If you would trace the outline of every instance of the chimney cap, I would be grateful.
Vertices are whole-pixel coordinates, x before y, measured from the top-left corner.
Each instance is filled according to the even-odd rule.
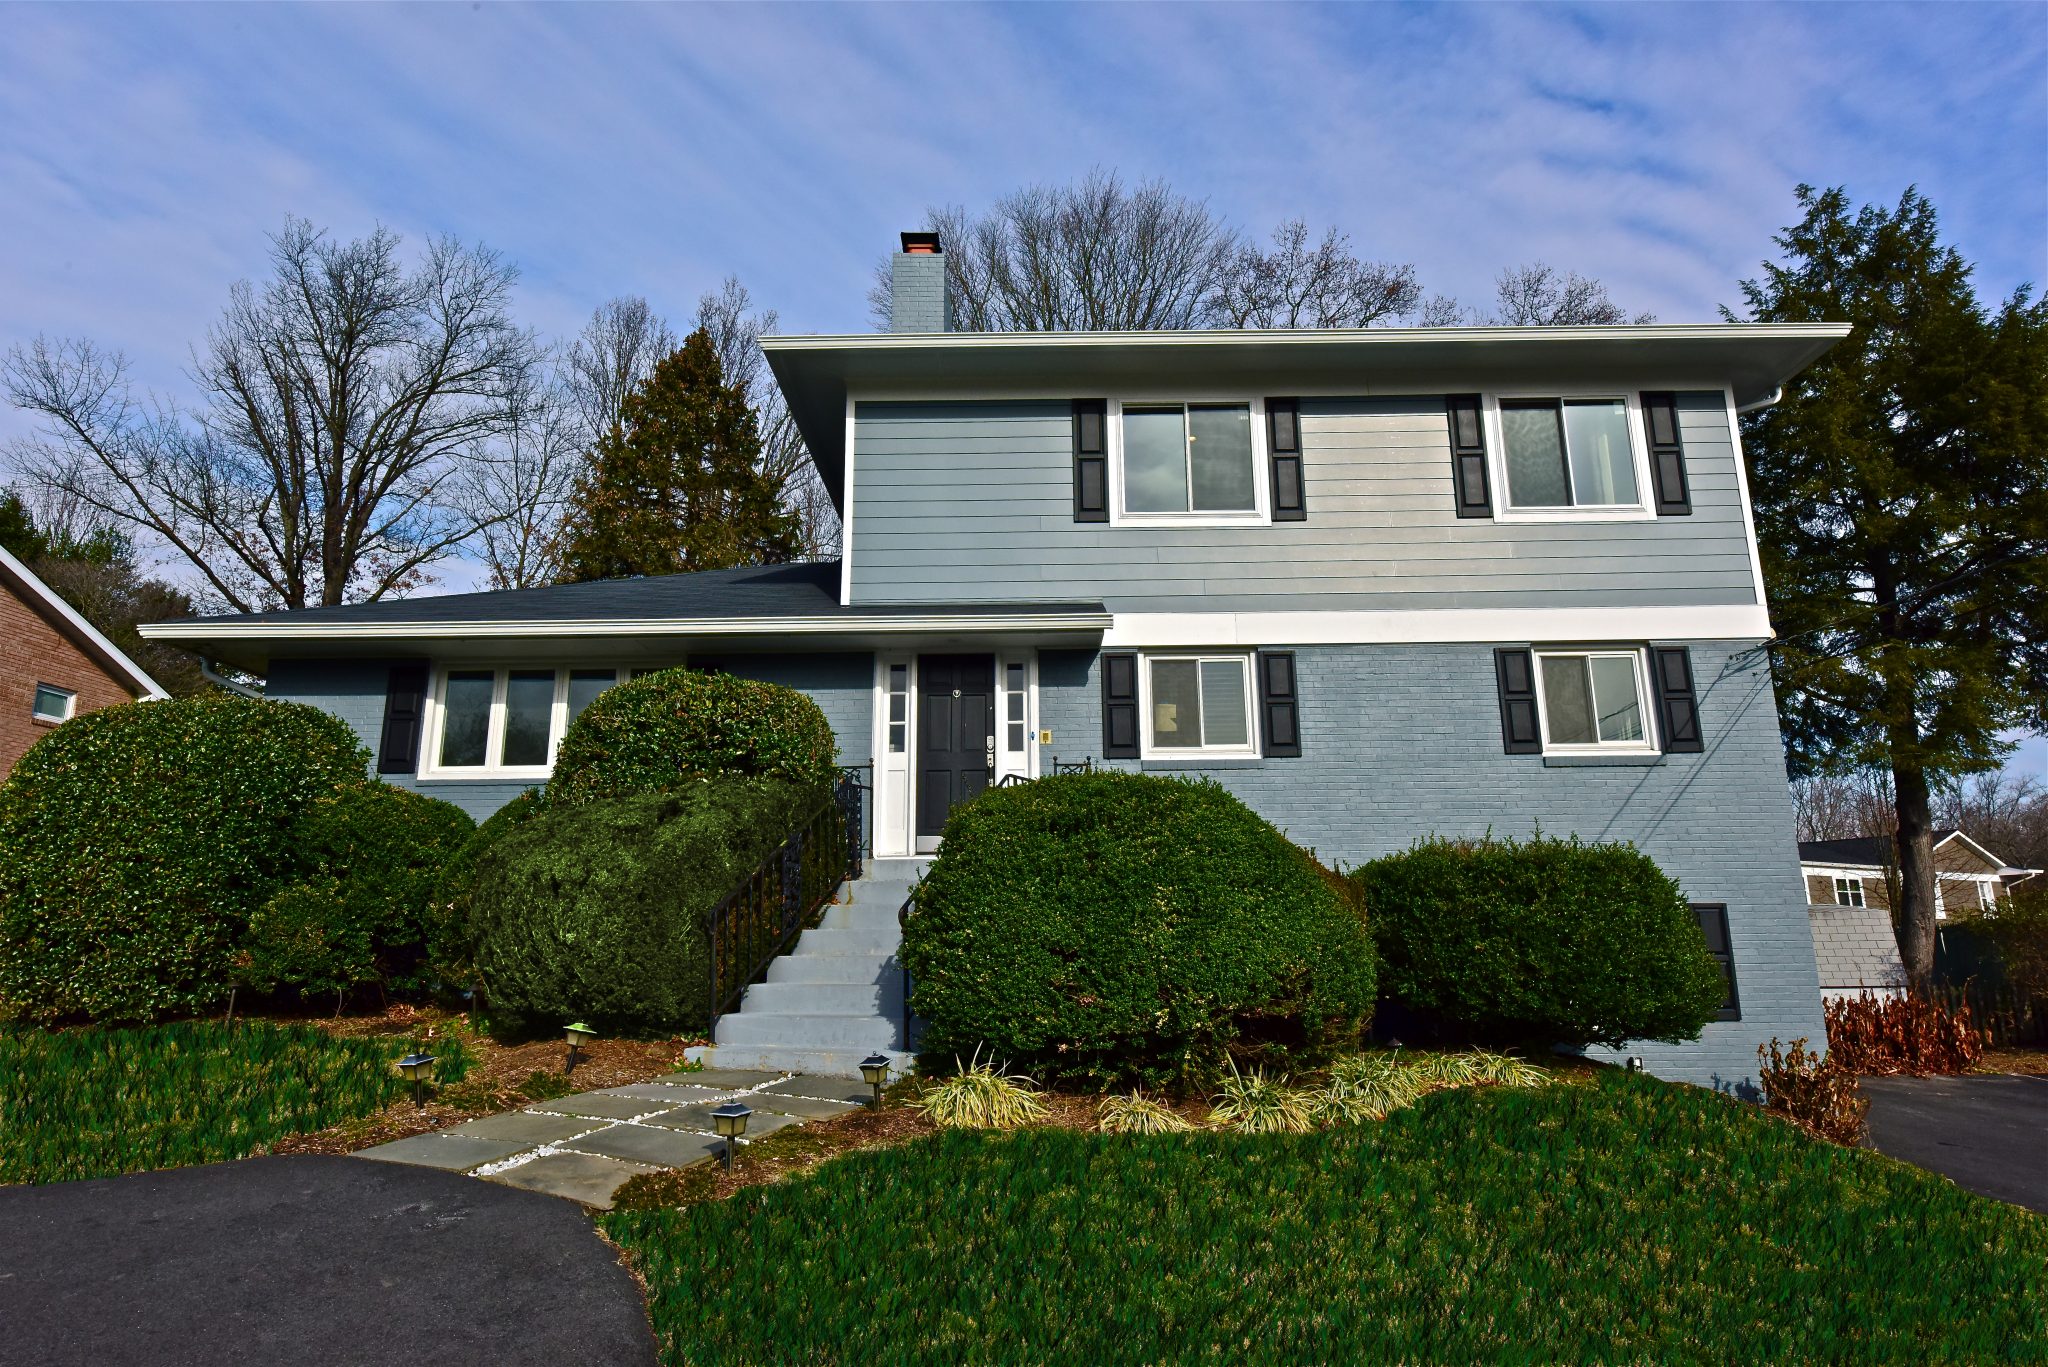
[[[942,254],[943,250],[938,233],[931,231],[919,231],[900,233],[902,251],[906,254]]]

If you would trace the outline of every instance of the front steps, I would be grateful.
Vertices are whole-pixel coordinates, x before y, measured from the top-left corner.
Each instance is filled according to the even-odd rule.
[[[816,929],[804,930],[791,952],[771,962],[764,981],[748,987],[739,1009],[718,1019],[712,1046],[687,1051],[710,1067],[776,1070],[857,1078],[859,1061],[878,1051],[890,1057],[895,1070],[908,1070],[912,1058],[903,1035],[902,970],[895,957],[900,940],[898,912],[930,859],[869,859],[862,878],[847,883]]]

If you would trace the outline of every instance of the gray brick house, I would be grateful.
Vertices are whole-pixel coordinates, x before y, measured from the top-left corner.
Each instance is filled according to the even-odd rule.
[[[1816,966],[1767,669],[1758,648],[1770,635],[1736,422],[1847,332],[1832,324],[1076,334],[954,333],[937,240],[909,234],[893,265],[895,327],[879,335],[766,338],[763,349],[846,527],[840,561],[163,624],[149,633],[266,675],[270,694],[326,706],[359,729],[386,777],[486,813],[545,776],[554,744],[578,707],[630,670],[687,663],[785,682],[816,697],[837,731],[842,763],[873,766],[873,842],[880,856],[930,851],[951,805],[999,779],[1077,762],[1214,777],[1327,861],[1353,864],[1431,835],[1546,832],[1635,842],[1682,882],[1731,978],[1728,1005],[1695,1044],[1630,1046],[1653,1072],[1728,1089],[1751,1079],[1760,1040],[1822,1035]]]

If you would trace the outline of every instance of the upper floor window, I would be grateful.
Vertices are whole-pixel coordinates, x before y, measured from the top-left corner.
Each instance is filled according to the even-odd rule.
[[[1121,512],[1129,517],[1225,515],[1256,516],[1260,511],[1260,484],[1252,408],[1249,403],[1126,403],[1120,412]]]
[[[1840,905],[1860,908],[1866,906],[1866,901],[1863,880],[1859,877],[1838,876],[1834,878],[1835,900]]]
[[[1499,404],[1502,456],[1506,477],[1507,505],[1510,510],[1606,509],[1641,510],[1643,501],[1628,401],[1621,398],[1503,398]]]
[[[1653,747],[1648,725],[1649,710],[1641,652],[1625,650],[1597,651],[1537,652],[1538,698],[1545,752],[1582,753],[1609,750],[1649,750]]]
[[[1221,755],[1254,756],[1250,662],[1246,655],[1159,654],[1146,656],[1143,661],[1145,734],[1146,751],[1165,758]]]
[[[32,705],[32,717],[37,721],[54,724],[65,722],[74,715],[76,700],[74,692],[38,682],[35,689]]]
[[[545,773],[568,723],[621,676],[617,668],[448,668],[441,677],[431,749],[434,770],[450,771]]]

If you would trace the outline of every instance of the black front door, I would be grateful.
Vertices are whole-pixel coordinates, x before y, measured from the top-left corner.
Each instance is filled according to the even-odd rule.
[[[919,737],[917,756],[917,838],[920,851],[934,849],[952,807],[983,792],[991,782],[994,738],[994,661],[992,655],[930,655],[918,657]]]

